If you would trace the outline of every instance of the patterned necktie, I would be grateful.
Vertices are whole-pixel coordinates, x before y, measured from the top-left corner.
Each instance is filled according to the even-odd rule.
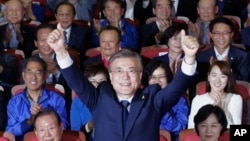
[[[19,41],[17,39],[17,35],[13,25],[11,24],[9,24],[9,28],[11,33],[11,38],[9,43],[9,47],[12,48],[13,48],[17,49],[18,47]]]
[[[67,32],[65,31],[63,31],[64,37],[64,45],[68,46],[66,45],[68,45],[67,36]]]
[[[200,44],[204,44],[203,40],[205,37],[205,30],[204,32],[205,28],[205,23],[203,22],[201,22],[200,27],[200,34],[198,40]]]
[[[128,114],[128,109],[127,109],[130,104],[127,100],[122,100],[121,103],[123,107],[122,111],[122,115],[123,129],[124,134],[125,132],[127,119],[129,112]]]

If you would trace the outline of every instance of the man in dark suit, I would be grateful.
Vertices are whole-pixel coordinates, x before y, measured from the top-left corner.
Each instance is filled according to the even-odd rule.
[[[32,54],[31,53],[35,48],[33,40],[34,38],[33,39],[34,32],[33,34],[34,28],[31,27],[31,26],[23,24],[22,21],[23,16],[24,12],[22,3],[18,0],[15,0],[11,1],[7,1],[6,3],[5,16],[8,22],[9,23],[1,26],[0,27],[0,48],[3,49],[8,48],[19,49],[24,51],[26,57],[28,57]]]
[[[88,38],[87,40],[88,34],[89,32],[87,28],[84,27],[73,23],[73,22],[76,12],[74,7],[71,3],[67,2],[62,2],[58,4],[56,8],[55,15],[57,22],[61,24],[63,29],[64,30],[66,39],[65,40],[65,44],[66,44],[68,48],[72,48],[75,49],[81,53],[82,53],[86,50],[88,43]]]
[[[104,64],[105,67],[108,68],[108,63],[111,56],[120,50],[121,35],[121,31],[117,28],[113,26],[109,25],[108,25],[104,27],[103,27],[100,32],[99,34],[100,46],[100,53],[102,53],[98,55],[87,59],[84,63],[84,66],[87,66],[94,63],[99,63]]]
[[[206,79],[208,68],[210,64],[214,59],[219,60],[225,60],[229,62],[231,67],[234,78],[234,79],[239,80],[243,80],[248,81],[250,80],[249,65],[250,67],[249,61],[249,57],[247,52],[240,49],[232,45],[231,46],[231,41],[234,34],[234,27],[232,22],[228,19],[223,17],[219,17],[212,20],[209,26],[209,31],[210,36],[213,41],[214,45],[213,45],[208,49],[198,54],[197,58],[198,60],[198,68],[200,75],[199,79]]]
[[[150,46],[153,45],[160,44],[160,41],[164,31],[165,31],[165,29],[169,27],[172,23],[171,17],[172,3],[170,0],[154,0],[156,1],[152,1],[153,11],[156,17],[156,21],[150,23],[140,27],[139,29],[140,41],[140,47]]]
[[[80,98],[89,108],[92,111],[94,124],[94,141],[119,141],[123,140],[130,141],[146,141],[159,140],[159,127],[162,116],[173,106],[186,90],[194,78],[196,65],[195,56],[199,46],[197,40],[193,37],[185,35],[183,30],[181,36],[182,45],[185,55],[181,70],[176,75],[174,80],[166,88],[162,89],[157,85],[152,85],[143,89],[140,89],[141,78],[143,69],[140,56],[136,53],[127,49],[120,50],[109,59],[109,72],[111,83],[101,83],[97,89],[84,77],[78,77],[83,74],[71,63],[73,63],[68,53],[63,44],[63,33],[59,24],[58,29],[53,31],[48,37],[47,40],[48,44],[52,47],[56,54],[57,60],[62,70],[61,71],[71,88],[78,94]]]

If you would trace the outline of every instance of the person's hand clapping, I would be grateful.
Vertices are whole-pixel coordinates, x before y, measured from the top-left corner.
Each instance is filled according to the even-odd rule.
[[[194,64],[195,62],[196,54],[199,48],[199,44],[197,40],[197,38],[187,35],[186,35],[184,30],[182,30],[181,33],[181,45],[183,50],[185,54],[185,56],[184,61],[188,64]]]

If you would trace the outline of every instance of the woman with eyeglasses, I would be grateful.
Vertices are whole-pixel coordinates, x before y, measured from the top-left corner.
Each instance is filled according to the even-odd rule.
[[[178,141],[179,132],[185,129],[186,129],[188,121],[189,106],[185,98],[181,97],[177,103],[169,112],[165,113],[165,114],[160,124],[160,128],[168,131],[171,133],[171,137],[173,141]],[[172,80],[173,79],[173,75],[169,66],[167,63],[161,60],[152,60],[152,61],[148,63],[144,70],[143,74],[142,83],[145,86],[156,84],[157,84],[162,88],[166,87]]]
[[[188,122],[188,128],[194,128],[194,123],[193,121],[194,117],[198,111],[201,107],[207,104],[211,104],[219,106],[223,109],[226,115],[228,123],[227,127],[229,128],[231,124],[235,124],[237,125],[242,124],[243,101],[241,96],[238,94],[236,94],[235,88],[235,84],[229,63],[225,61],[216,61],[211,64],[209,69],[208,72],[206,86],[206,91],[205,93],[200,95],[196,95],[192,101],[191,109]]]

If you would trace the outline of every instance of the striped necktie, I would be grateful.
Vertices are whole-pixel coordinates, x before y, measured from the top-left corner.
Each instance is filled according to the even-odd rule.
[[[67,35],[67,31],[63,31],[64,37],[64,45],[68,46],[66,45],[68,45]]]

